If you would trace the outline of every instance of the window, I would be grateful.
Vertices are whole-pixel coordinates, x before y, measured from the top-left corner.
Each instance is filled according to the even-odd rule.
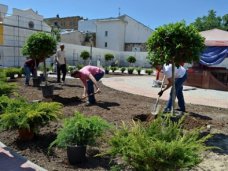
[[[108,34],[108,31],[105,31],[105,35],[107,38]]]
[[[105,47],[107,47],[108,46],[106,41],[105,43]]]
[[[28,25],[30,29],[33,29],[34,27],[34,22],[33,21],[29,21]]]

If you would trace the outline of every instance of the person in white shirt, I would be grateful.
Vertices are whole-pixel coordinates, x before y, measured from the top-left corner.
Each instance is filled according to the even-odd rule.
[[[60,50],[57,51],[55,60],[57,64],[57,82],[60,83],[61,83],[60,79],[61,75],[61,70],[62,72],[62,79],[63,83],[65,83],[66,71],[67,73],[66,66],[66,59],[64,47],[64,44],[60,44]]]
[[[179,109],[181,112],[185,112],[185,103],[183,93],[183,85],[185,81],[187,78],[187,74],[186,69],[182,66],[180,65],[179,67],[175,67],[175,85],[176,95],[175,99],[177,96]],[[168,81],[168,83],[165,88],[158,93],[159,96],[162,96],[163,92],[170,88],[172,85],[172,64],[168,64],[170,65],[163,65],[163,72],[166,77]],[[164,109],[164,113],[170,112],[171,111],[172,103],[172,90],[171,88],[170,95],[169,99],[166,105],[166,108]],[[161,65],[157,65],[156,67],[157,69],[161,69],[162,67]]]

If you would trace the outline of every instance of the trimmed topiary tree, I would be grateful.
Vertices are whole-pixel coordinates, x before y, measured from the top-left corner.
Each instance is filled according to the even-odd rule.
[[[84,66],[85,64],[87,59],[89,59],[90,55],[88,51],[85,50],[81,52],[80,56],[84,61]]]
[[[104,58],[106,62],[110,61],[114,59],[114,55],[110,53],[106,53],[104,56]]]
[[[136,58],[134,56],[130,56],[127,58],[127,62],[129,63],[129,66],[136,62]]]
[[[148,57],[149,61],[155,65],[160,64],[160,65],[167,64],[172,64],[172,80],[173,84],[172,103],[172,113],[173,113],[175,98],[175,93],[174,68],[184,62],[190,63],[193,61],[198,61],[200,54],[204,48],[204,39],[194,27],[195,26],[188,26],[183,22],[177,22],[179,23],[165,25],[160,27],[155,30],[149,38],[147,42],[147,48],[149,56]]]
[[[25,44],[22,49],[23,56],[24,55],[31,57],[29,58],[40,60],[40,61],[44,60],[44,73],[46,79],[46,64],[45,59],[51,56],[56,53],[56,48],[57,42],[55,38],[54,38],[49,34],[42,32],[38,32],[33,34],[27,39],[27,40]],[[47,86],[47,82],[46,80],[46,84]]]

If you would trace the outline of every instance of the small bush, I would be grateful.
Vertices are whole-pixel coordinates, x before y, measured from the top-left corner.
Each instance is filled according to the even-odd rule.
[[[136,58],[134,56],[130,56],[127,58],[127,62],[131,64],[135,63],[136,62]]]
[[[79,70],[85,66],[82,64],[78,64],[77,67],[78,71]]]
[[[145,73],[146,72],[149,76],[150,75],[154,72],[153,71],[152,69],[146,69]]]
[[[114,55],[110,53],[106,53],[104,57],[105,59],[105,61],[109,61],[113,59],[114,59]]]
[[[78,112],[76,113],[75,113],[74,117],[66,119],[63,126],[58,132],[58,134],[56,140],[51,143],[50,148],[54,145],[55,145],[59,147],[65,148],[70,145],[94,145],[96,141],[96,139],[102,135],[105,131],[106,129],[110,127],[108,123],[104,120],[98,116],[94,116],[88,117]]]
[[[81,52],[80,56],[85,62],[88,58],[89,60],[90,55],[88,51],[85,50]]]
[[[110,66],[110,70],[114,73],[118,68],[119,67],[113,67],[115,66],[111,67]]]
[[[182,121],[174,124],[168,117],[165,121],[159,117],[149,125],[147,127],[141,123],[137,122],[133,122],[130,126],[123,124],[121,128],[119,128],[115,131],[113,136],[110,140],[111,147],[106,154],[110,154],[115,157],[120,156],[124,162],[123,164],[129,168],[130,167],[136,170],[154,171],[157,170],[177,170],[181,168],[190,168],[196,165],[201,162],[201,155],[203,151],[209,148],[205,146],[204,142],[211,136],[209,135],[200,139],[199,130],[183,131],[182,126]]]
[[[0,96],[5,95],[9,95],[15,90],[16,86],[16,85],[12,83],[8,83],[1,81],[0,82]]]
[[[29,130],[38,131],[38,127],[43,126],[49,122],[49,121],[58,119],[62,105],[60,103],[54,102],[47,102],[33,103],[29,103],[25,100],[21,98],[15,99],[11,99],[4,96],[0,98],[8,102],[6,103],[8,104],[1,103],[1,105],[3,113],[0,117],[0,127],[3,129],[17,129],[24,128]]]
[[[141,67],[137,67],[139,68],[136,68],[136,70],[139,76],[141,73],[142,68]]]
[[[125,67],[124,67],[123,68],[122,66],[121,71],[123,74],[126,69]]]
[[[128,74],[133,74],[134,70],[134,67],[128,67]]]

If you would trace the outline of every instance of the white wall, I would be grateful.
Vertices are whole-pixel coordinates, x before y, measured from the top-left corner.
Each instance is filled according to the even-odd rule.
[[[25,58],[23,56],[22,58],[21,48],[24,44],[27,38],[33,33],[39,31],[43,31],[50,32],[51,28],[44,22],[43,21],[43,16],[40,15],[36,13],[32,10],[31,9],[27,10],[25,10],[13,9],[13,15],[9,16],[5,16],[3,19],[3,30],[4,41],[2,46],[1,49],[2,52],[0,52],[2,54],[0,62],[1,62],[0,65],[7,66],[22,66],[24,62]],[[31,21],[34,22],[34,29],[29,29],[29,25],[27,24]]]
[[[122,20],[118,20],[112,21],[108,20],[110,21],[98,21],[96,22],[97,26],[96,41],[96,47],[113,50],[119,51],[123,51],[124,50],[125,32],[125,24]],[[107,36],[105,36],[105,31],[109,32]],[[107,42],[107,47],[105,47],[105,42]]]
[[[95,25],[96,20],[95,19],[93,20],[79,20],[78,23],[78,31],[82,32],[86,32],[84,33],[89,32],[96,33],[96,23]]]
[[[61,36],[61,41],[66,43],[75,44],[81,45],[84,40],[84,35],[80,32],[76,30],[77,31],[62,33]]]
[[[126,43],[145,43],[153,31],[153,30],[147,27],[141,23],[140,23],[133,19],[127,16],[125,16],[124,19],[127,23],[126,27],[125,42]]]

